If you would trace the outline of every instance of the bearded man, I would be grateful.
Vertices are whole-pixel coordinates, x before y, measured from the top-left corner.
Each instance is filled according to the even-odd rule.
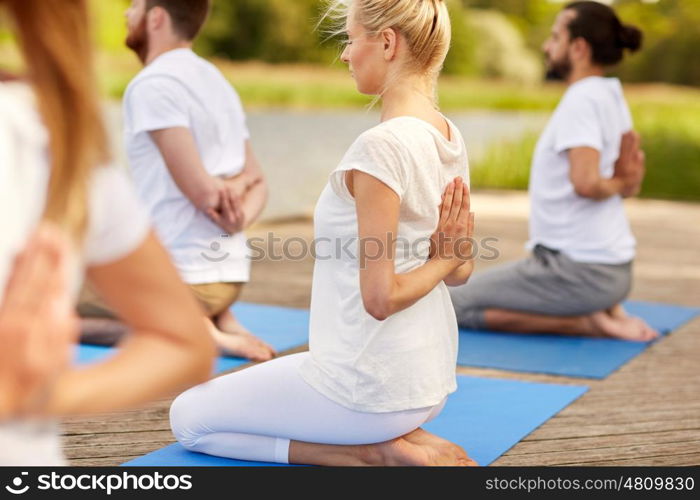
[[[216,67],[194,53],[191,47],[210,13],[210,0],[133,0],[126,13],[128,31],[127,46],[135,52],[145,68],[130,82],[124,96],[125,144],[132,175],[140,196],[149,209],[156,230],[183,279],[200,303],[210,332],[224,353],[260,361],[268,360],[275,355],[274,349],[253,335],[235,318],[230,308],[237,299],[250,274],[249,251],[243,231],[259,217],[267,201],[267,187],[262,171],[251,146],[244,112],[238,95]],[[82,317],[109,318],[113,316],[97,296],[87,288],[78,309]]]
[[[561,11],[543,48],[550,73],[564,80],[568,88],[540,138],[533,157],[529,191],[531,201],[529,258],[474,274],[466,285],[449,289],[459,324],[464,328],[525,333],[545,333],[607,337],[646,342],[659,335],[643,321],[627,315],[621,304],[630,292],[636,243],[624,210],[623,199],[639,193],[645,170],[644,154],[639,147],[639,137],[632,129],[632,119],[618,79],[604,77],[608,69],[622,60],[624,48],[636,52],[641,46],[642,34],[637,28],[621,23],[612,8],[597,2],[584,1],[569,4]]]

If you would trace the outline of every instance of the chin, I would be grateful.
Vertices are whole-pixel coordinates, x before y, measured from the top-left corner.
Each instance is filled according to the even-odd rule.
[[[373,85],[366,85],[361,83],[356,80],[356,87],[358,92],[364,95],[375,96],[381,92]]]

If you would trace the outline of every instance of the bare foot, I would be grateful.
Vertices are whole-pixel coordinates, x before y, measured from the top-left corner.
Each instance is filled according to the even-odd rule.
[[[642,319],[637,317],[628,317],[627,321],[631,322],[636,324],[638,329],[642,331],[642,336],[647,340],[645,341],[650,341],[660,337],[660,333],[652,327]]]
[[[252,333],[239,322],[231,310],[226,310],[213,319],[213,320],[216,325],[222,332],[229,333],[243,334],[252,335]]]
[[[210,332],[223,355],[227,356],[240,357],[256,361],[266,361],[272,359],[276,353],[270,346],[251,334],[223,332],[210,320],[207,317],[206,321]]]
[[[470,459],[461,447],[421,429],[416,430],[402,437],[383,443],[372,445],[366,447],[371,465],[394,466],[477,466],[476,462]]]
[[[629,316],[621,304],[617,304],[608,310],[608,313],[614,318],[627,321],[635,324],[638,329],[642,331],[642,336],[648,340],[652,340],[659,337],[660,333],[654,329],[640,317]]]
[[[247,336],[256,340],[267,348],[270,352],[272,357],[274,357],[278,354],[272,346],[255,336],[237,320],[235,316],[229,309],[217,316],[214,321],[218,329],[222,332],[227,334]]]
[[[595,313],[585,318],[586,321],[593,334],[603,337],[615,338],[623,340],[642,342],[647,342],[659,337],[659,333],[652,328],[645,322],[639,318],[628,316],[621,307],[615,306],[619,309]]]
[[[428,432],[420,428],[419,428],[403,437],[410,442],[421,445],[428,445],[443,448],[447,450],[451,450],[455,455],[459,462],[464,462],[457,465],[478,466],[476,462],[468,456],[465,450],[460,446],[436,435]]]

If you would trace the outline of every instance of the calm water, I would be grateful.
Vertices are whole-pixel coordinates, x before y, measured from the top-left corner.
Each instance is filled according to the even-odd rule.
[[[317,198],[326,183],[328,175],[338,163],[349,146],[360,133],[377,124],[379,120],[379,113],[359,111],[308,112],[272,111],[253,111],[247,115],[254,148],[268,179],[270,190],[270,201],[263,215],[263,219],[271,219],[311,214]],[[447,115],[462,132],[472,161],[482,155],[488,146],[495,141],[506,139],[516,139],[528,131],[540,131],[544,125],[547,116],[536,113],[489,112],[447,113]],[[116,105],[109,105],[106,111],[115,154],[120,163],[126,164],[122,145],[120,108]]]

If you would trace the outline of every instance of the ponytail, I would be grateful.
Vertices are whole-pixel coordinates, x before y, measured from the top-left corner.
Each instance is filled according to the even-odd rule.
[[[637,28],[630,25],[622,25],[619,34],[620,46],[634,52],[638,51],[642,47],[643,33]]]

